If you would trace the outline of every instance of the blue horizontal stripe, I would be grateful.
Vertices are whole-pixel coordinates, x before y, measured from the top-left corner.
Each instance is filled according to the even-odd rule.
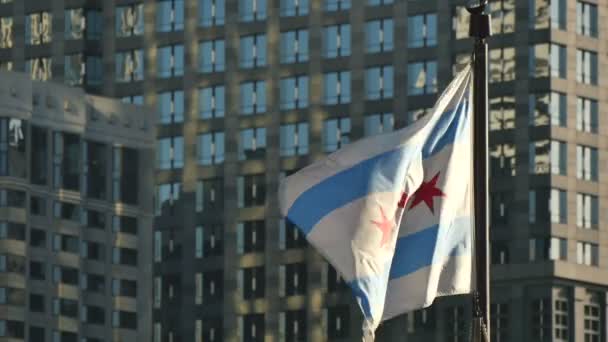
[[[395,149],[372,157],[321,181],[300,195],[295,201],[287,213],[287,217],[302,230],[304,234],[308,234],[321,219],[333,211],[372,193],[401,191],[408,167],[415,157],[415,147],[402,145]],[[453,143],[467,122],[466,117],[467,104],[462,101],[455,110],[448,111],[443,114],[431,132],[423,147],[423,158],[427,158],[442,150],[446,145]]]
[[[435,225],[413,234],[398,239],[391,267],[390,275],[390,279],[399,278],[410,274],[424,267],[432,265],[435,260],[440,261],[449,256],[463,255],[470,251],[471,239],[471,231],[472,227],[470,218],[466,217],[462,217],[456,219],[449,224],[444,224],[443,226]]]

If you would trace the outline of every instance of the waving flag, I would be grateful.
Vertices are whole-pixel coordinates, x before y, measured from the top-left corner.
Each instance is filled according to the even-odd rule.
[[[430,115],[401,130],[360,140],[347,146],[285,179],[280,188],[281,212],[305,234],[308,240],[337,270],[353,291],[365,317],[364,334],[373,338],[374,332],[381,321],[405,312],[430,305],[436,296],[469,292],[471,275],[471,226],[470,184],[471,172],[470,122],[470,98],[471,68],[466,68],[452,82],[439,99]]]

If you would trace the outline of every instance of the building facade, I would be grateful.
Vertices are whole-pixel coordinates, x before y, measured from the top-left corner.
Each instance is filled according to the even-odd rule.
[[[0,340],[8,342],[26,341],[81,342],[120,341],[151,341],[152,241],[153,209],[152,194],[155,135],[154,122],[141,107],[102,97],[86,95],[84,90],[50,82],[33,81],[24,73],[0,72],[0,237]]]
[[[55,79],[96,93],[158,108],[154,242],[153,341],[349,341],[359,339],[361,315],[334,271],[310,248],[296,231],[279,217],[276,195],[280,179],[354,139],[403,127],[425,114],[453,75],[470,57],[472,49],[464,0],[437,1],[349,0],[54,0],[0,0],[0,68],[25,71],[37,79]],[[494,341],[606,341],[606,293],[608,282],[606,156],[608,127],[599,113],[608,105],[603,67],[607,66],[607,0],[491,0],[493,36],[490,40],[490,105],[493,311]],[[470,303],[466,296],[441,299],[434,307],[389,321],[379,332],[379,340],[406,340],[465,341],[469,333]]]

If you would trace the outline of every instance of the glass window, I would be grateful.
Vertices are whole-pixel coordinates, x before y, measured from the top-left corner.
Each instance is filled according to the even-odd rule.
[[[393,96],[394,78],[392,65],[385,65],[387,66],[382,66],[367,68],[365,74],[365,82],[366,100],[375,100],[392,98]]]
[[[242,22],[246,22],[261,21],[266,19],[266,6],[267,8],[266,0],[239,0],[239,20]]]
[[[113,278],[112,281],[112,295],[116,297],[130,297],[134,298],[137,297],[137,281],[133,280]]]
[[[184,26],[184,0],[160,0],[156,2],[156,32],[166,32],[183,30]]]
[[[75,55],[66,55],[64,58],[64,81],[67,85],[72,86],[82,85],[84,81],[85,67],[82,53]]]
[[[577,49],[577,56],[576,77],[577,81],[585,84],[598,85],[598,64],[597,53],[592,51]]]
[[[105,246],[101,243],[94,242],[90,241],[83,241],[81,247],[81,254],[82,258],[91,260],[95,260],[103,262],[105,261]]]
[[[57,284],[57,283],[61,283],[70,285],[77,286],[79,281],[79,271],[77,268],[62,266],[53,265],[53,282]]]
[[[452,25],[454,39],[464,39],[469,37],[469,26],[470,16],[465,6],[455,6],[453,10]]]
[[[348,338],[350,329],[349,322],[350,317],[349,316],[350,311],[348,305],[338,305],[340,306],[329,307],[324,310],[323,315],[324,326],[327,327],[327,336],[330,340],[337,339],[341,339]]]
[[[437,15],[434,13],[428,13],[426,14],[416,15],[408,17],[408,48],[415,48],[431,46],[437,46]]]
[[[551,222],[556,223],[567,223],[567,204],[566,191],[558,189],[551,189],[550,204],[550,212]]]
[[[181,44],[179,45],[172,45],[159,47],[157,53],[157,74],[159,78],[167,78],[171,77],[182,76],[184,71],[184,48]]]
[[[426,61],[416,62],[408,64],[408,95],[432,94],[437,92],[437,62],[428,60]]]
[[[222,178],[207,178],[209,179],[198,180],[196,184],[195,207],[196,212],[211,211],[219,212],[223,210],[224,201],[223,180]]]
[[[9,340],[23,340],[25,337],[25,326],[24,322],[20,321],[10,320],[0,320],[0,337],[5,337]]]
[[[240,84],[240,110],[242,115],[250,115],[254,114],[263,113],[266,111],[266,85],[265,81],[248,81]]]
[[[598,37],[598,12],[596,4],[587,3],[582,1],[577,1],[577,27],[576,31],[578,35],[579,34],[594,37]]]
[[[279,246],[281,250],[289,249],[302,248],[308,244],[304,235],[297,227],[287,220],[280,219],[279,224]]]
[[[308,61],[309,57],[309,52],[308,43],[309,35],[307,29],[300,29],[291,31],[281,32],[280,45],[280,59],[281,63],[299,63]]]
[[[113,216],[112,221],[112,231],[116,233],[122,233],[134,235],[137,235],[138,227],[137,217],[121,216]]]
[[[281,125],[280,130],[280,155],[285,156],[306,155],[309,150],[309,124],[305,122]]]
[[[112,247],[112,263],[115,264],[120,265],[137,266],[138,251],[134,249],[123,247]]]
[[[12,48],[13,44],[13,17],[0,17],[0,49]]]
[[[0,70],[6,71],[10,71],[13,70],[13,62],[11,61],[0,61]]]
[[[595,266],[599,266],[599,249],[597,244],[588,242],[582,242],[578,241],[577,244],[577,263],[582,265]]]
[[[46,216],[47,214],[47,203],[46,198],[45,198],[32,195],[30,197],[30,214],[40,216]]]
[[[130,95],[132,96],[127,96],[122,98],[121,100],[123,103],[127,103],[139,105],[143,105],[144,103],[143,95]]]
[[[223,228],[221,225],[207,225],[203,226],[197,226],[195,232],[195,257],[198,258],[217,256],[221,256],[223,252],[223,234],[222,236]]]
[[[489,75],[489,83],[500,82],[506,82],[515,80],[515,48],[511,47],[509,48],[499,48],[490,50],[489,57],[490,62]]]
[[[566,64],[567,62],[566,47],[558,44],[539,44],[530,47],[529,60],[529,69],[531,77],[551,77],[566,78]]]
[[[237,225],[237,253],[242,254],[260,252],[264,252],[265,242],[265,224],[263,220],[253,221],[239,222]]]
[[[85,33],[87,40],[97,40],[101,39],[103,27],[103,19],[101,10],[86,10]]]
[[[280,265],[279,268],[279,294],[281,297],[285,296],[306,295],[306,263],[290,263],[292,264]]]
[[[496,97],[490,98],[489,108],[490,112],[490,121],[489,123],[491,131],[510,130],[515,128],[515,96],[502,96],[500,97]]]
[[[350,56],[351,52],[351,29],[350,24],[338,24],[340,25],[325,26],[323,29],[323,58],[333,58]]]
[[[115,56],[116,68],[115,70],[116,74],[116,81],[120,83],[136,81],[140,81],[144,79],[144,66],[143,49],[138,49],[136,50],[132,50],[121,52],[117,52]]]
[[[113,200],[116,202],[121,202],[127,204],[134,205],[138,204],[139,187],[138,183],[139,175],[139,155],[137,150],[124,147],[114,147],[113,150],[112,178]]]
[[[390,132],[394,130],[394,117],[393,113],[379,113],[375,114],[370,114],[365,116],[364,121],[364,136],[370,136]]]
[[[75,236],[60,234],[54,234],[53,239],[53,250],[57,252],[59,251],[68,253],[79,254],[79,237]]]
[[[581,145],[577,145],[577,178],[590,181],[598,181],[599,164],[598,161],[598,152],[597,148],[586,146]]]
[[[83,305],[81,308],[81,321],[89,324],[104,325],[105,323],[105,311],[103,306],[87,305]],[[100,340],[89,338],[85,338],[85,342],[91,342],[96,340],[98,341]]]
[[[103,67],[101,57],[95,56],[86,56],[84,60],[85,62],[85,78],[86,84],[91,86],[98,85],[102,84],[103,74]]]
[[[265,182],[265,174],[256,174],[254,175],[246,175],[237,177],[237,199],[238,207],[241,208],[256,206],[261,206],[265,204],[266,193]]]
[[[26,142],[29,140],[28,135],[27,124],[24,120],[13,118],[6,118],[0,118],[0,175],[22,178],[26,177],[27,164],[26,151]]]
[[[529,95],[529,103],[530,125],[535,126],[543,126],[550,125],[562,127],[566,127],[567,123],[567,99],[566,94],[555,92],[540,94],[533,94]]]
[[[240,131],[239,140],[239,160],[263,159],[265,155],[266,147],[266,128],[263,127],[259,128],[252,128],[244,129]]]
[[[224,159],[224,132],[211,132],[207,133],[203,133],[198,136],[197,146],[198,164],[201,165],[214,165],[223,163]]]
[[[64,36],[66,40],[76,40],[83,39],[84,37],[86,25],[86,16],[85,12],[83,8],[76,8],[72,9],[66,9],[65,12],[64,22],[65,24]]]
[[[592,99],[579,97],[577,99],[577,130],[590,133],[597,133],[599,124],[598,119],[598,102]]]
[[[183,90],[176,90],[159,93],[158,95],[157,110],[160,116],[159,122],[162,124],[166,124],[179,123],[183,122],[184,112],[184,94]]]
[[[52,42],[52,14],[49,12],[40,12],[38,13],[27,14],[25,17],[25,41],[26,45],[38,45]]]
[[[112,327],[116,328],[136,330],[137,328],[137,320],[138,320],[136,312],[120,311],[112,311]]]
[[[336,119],[329,119],[324,121],[323,132],[323,144],[325,152],[332,152],[342,147],[350,142],[351,120],[350,118],[338,118]]]
[[[64,189],[76,191],[80,191],[80,168],[81,146],[80,137],[74,134],[55,132],[54,134],[53,151],[54,155],[53,160],[54,170],[53,174],[54,178],[54,187],[57,189]]]
[[[252,267],[239,269],[237,272],[237,288],[242,290],[242,298],[247,300],[265,297],[265,271],[263,266],[258,267]],[[255,327],[252,331],[253,338],[249,341],[258,341],[255,337],[259,331]]]
[[[106,199],[107,190],[106,190],[108,159],[109,159],[108,148],[105,144],[90,141],[86,141],[84,144],[83,162],[85,165],[83,172],[83,185],[86,187],[84,192],[87,197],[104,200]]]
[[[167,215],[172,215],[174,206],[180,198],[181,192],[181,183],[168,183],[164,184],[157,185],[156,190],[156,202],[155,213],[157,217],[163,214],[168,211]]]
[[[309,0],[280,0],[280,13],[281,17],[286,17],[303,16],[308,15],[309,11]]]
[[[222,38],[221,40],[213,40],[203,41],[199,43],[199,71],[203,73],[223,72],[225,69],[225,42]]]
[[[184,139],[180,136],[171,137],[159,138],[157,141],[157,169],[162,170],[181,169],[184,165]]]
[[[117,6],[115,10],[116,16],[116,36],[119,37],[141,36],[144,32],[144,12],[143,3],[126,6]]]
[[[492,34],[502,34],[507,33],[514,32],[515,26],[515,0],[495,0],[490,2],[490,12],[492,20]]]
[[[367,5],[369,6],[373,6],[388,5],[393,4],[393,0],[367,0]]]
[[[337,11],[348,10],[351,8],[351,0],[324,0],[324,10],[329,12],[333,11]]]
[[[45,81],[49,81],[52,77],[52,57],[38,57],[36,58],[28,59],[25,63],[25,72],[30,75],[32,80]]]
[[[567,171],[567,144],[563,142],[554,140],[541,140],[530,143],[529,157],[530,173],[533,174],[545,174],[550,173],[558,175],[566,175]]]
[[[257,34],[253,35],[244,36],[240,38],[239,61],[239,67],[247,69],[266,66],[266,34]]]
[[[566,30],[567,0],[550,0],[550,9],[551,27],[555,29]]]
[[[599,219],[599,210],[598,197],[593,195],[578,193],[577,196],[577,227],[585,229],[598,229]]]
[[[492,175],[515,176],[516,174],[516,149],[514,144],[504,143],[506,144],[494,144],[490,146],[490,169]]]
[[[225,19],[225,0],[199,0],[199,22],[200,26],[205,27],[221,26],[224,25]]]
[[[351,76],[350,71],[340,71],[336,72],[325,73],[323,76],[324,85],[323,92],[323,104],[330,105],[350,103],[351,99]]]
[[[284,78],[280,80],[280,110],[289,110],[300,109],[308,107],[309,84],[309,80],[308,76],[296,76],[292,77]]]
[[[41,229],[31,228],[30,229],[30,246],[38,248],[46,248],[47,244],[46,231]]]
[[[17,223],[13,222],[0,222],[0,240],[6,240],[21,241],[25,242],[26,238],[26,228],[24,224]]]
[[[374,53],[392,51],[394,47],[394,28],[393,19],[381,19],[366,22],[365,30],[366,52],[370,53]]]
[[[529,261],[558,260],[567,260],[567,240],[563,238],[553,237],[549,238],[531,238],[529,241]]]
[[[207,87],[199,89],[199,117],[203,119],[220,118],[224,117],[225,113],[225,87],[222,85],[217,85],[213,86]]]

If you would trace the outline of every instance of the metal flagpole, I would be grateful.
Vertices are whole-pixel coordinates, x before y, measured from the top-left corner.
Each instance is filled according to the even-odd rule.
[[[472,0],[467,6],[467,10],[471,14],[469,32],[470,36],[474,38],[473,69],[473,106],[474,110],[473,119],[473,162],[474,178],[473,182],[475,227],[475,287],[473,297],[473,341],[490,341],[490,323],[489,250],[488,190],[488,81],[487,77],[488,63],[488,46],[486,38],[491,35],[490,16],[485,11],[487,0]]]

